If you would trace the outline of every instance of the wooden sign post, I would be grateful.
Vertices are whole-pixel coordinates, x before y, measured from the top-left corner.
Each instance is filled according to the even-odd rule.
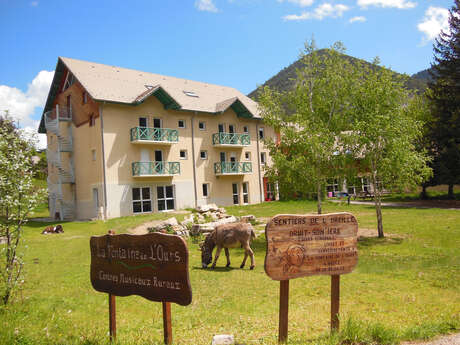
[[[192,296],[188,268],[188,250],[186,242],[179,236],[157,233],[142,235],[132,235],[126,234],[116,235],[94,236],[90,238],[91,258],[91,282],[95,290],[109,294],[109,317],[110,339],[116,339],[115,296],[121,296],[138,295],[152,301],[162,302],[164,335],[165,344],[172,344],[171,302],[186,306],[192,302]]]
[[[340,275],[350,273],[356,265],[358,260],[357,245],[357,239],[358,225],[355,217],[349,213],[334,213],[322,215],[278,215],[272,218],[266,227],[265,233],[267,241],[267,248],[265,260],[265,271],[272,279],[280,281],[280,309],[279,332],[279,342],[287,342],[288,326],[289,280],[301,277],[315,275],[331,275],[331,330],[339,330],[339,307]]]

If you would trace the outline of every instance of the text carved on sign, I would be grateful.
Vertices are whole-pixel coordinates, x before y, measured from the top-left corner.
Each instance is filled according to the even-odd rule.
[[[286,280],[305,276],[318,275],[337,275],[349,273],[353,270],[358,261],[357,242],[358,225],[355,217],[349,213],[334,213],[322,215],[278,215],[272,218],[266,227],[265,233],[267,241],[267,250],[265,260],[265,270],[268,276],[275,280]]]
[[[183,305],[191,304],[192,296],[188,268],[188,249],[184,240],[179,236],[156,233],[142,235],[132,235],[126,234],[116,235],[94,236],[90,238],[91,258],[91,282],[95,290],[119,296],[139,295],[152,301],[173,302]]]

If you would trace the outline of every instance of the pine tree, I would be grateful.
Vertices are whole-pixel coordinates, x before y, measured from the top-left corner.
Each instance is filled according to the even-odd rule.
[[[431,153],[433,157],[434,184],[445,184],[449,185],[448,198],[454,199],[454,185],[460,183],[460,0],[455,0],[453,5],[449,12],[449,28],[447,32],[442,31],[440,35],[436,40],[434,46],[434,62],[431,74],[433,80],[429,85],[428,95],[432,102],[432,120],[430,124],[429,133],[431,145]]]

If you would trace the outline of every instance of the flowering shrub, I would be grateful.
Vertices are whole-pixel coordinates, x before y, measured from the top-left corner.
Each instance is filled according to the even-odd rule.
[[[44,190],[36,188],[33,183],[33,164],[31,159],[34,149],[32,141],[21,138],[12,120],[6,117],[1,120],[0,131],[0,237],[4,243],[0,245],[0,297],[3,304],[7,304],[13,292],[20,284],[24,282],[22,253],[18,251],[21,247],[21,241],[23,228],[29,214],[43,199],[45,194]]]

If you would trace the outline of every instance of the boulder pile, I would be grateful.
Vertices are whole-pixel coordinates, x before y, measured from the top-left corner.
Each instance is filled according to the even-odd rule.
[[[147,228],[149,232],[158,232],[174,234],[186,237],[200,235],[198,234],[212,232],[218,225],[240,221],[250,222],[251,221],[255,221],[255,217],[251,215],[249,216],[243,216],[239,219],[236,217],[227,214],[225,208],[220,208],[214,204],[200,205],[189,215],[184,218],[184,220],[179,223],[174,217],[168,219],[152,227]]]

